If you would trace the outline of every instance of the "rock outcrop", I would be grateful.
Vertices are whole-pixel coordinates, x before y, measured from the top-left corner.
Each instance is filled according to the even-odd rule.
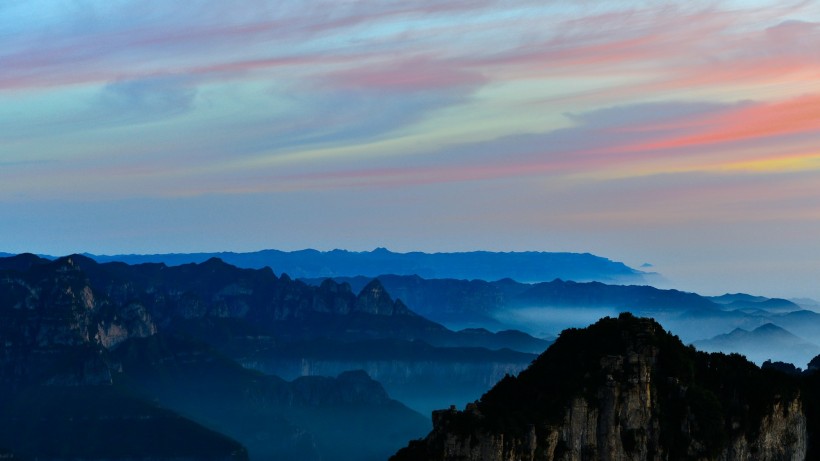
[[[414,314],[375,281],[357,295],[346,285],[329,280],[315,288],[283,275],[277,277],[271,269],[240,269],[216,259],[176,267],[154,264],[99,263],[79,254],[50,261],[30,254],[0,259],[0,448],[12,451],[15,456],[36,459],[141,459],[144,454],[156,459],[246,459],[249,453],[256,459],[291,459],[341,461],[384,459],[411,438],[418,437],[429,428],[426,418],[389,397],[386,390],[363,372],[337,372],[339,378],[304,376],[290,383],[246,369],[240,365],[278,357],[293,358],[288,351],[304,354],[307,347],[340,364],[358,360],[357,352],[375,352],[378,359],[401,359],[414,364],[420,348],[425,358],[439,360],[439,349],[452,353],[450,360],[483,360],[489,357],[511,358],[520,369],[534,357],[530,354],[463,347],[448,349],[444,345],[474,344],[475,340]],[[63,409],[66,417],[54,419],[50,415]],[[126,432],[132,445],[118,443]],[[364,448],[359,441],[373,436]],[[158,404],[171,412],[155,411]],[[100,395],[110,396],[103,406]],[[200,423],[225,435],[200,427]],[[498,376],[485,369],[486,376]]]
[[[797,378],[771,370],[762,370],[739,356],[697,352],[663,330],[656,322],[623,314],[617,319],[607,318],[584,330],[566,330],[553,346],[517,377],[507,377],[463,412],[453,409],[434,412],[434,430],[423,440],[415,441],[391,458],[395,461],[414,460],[550,461],[611,460],[804,460],[807,452],[807,422]]]

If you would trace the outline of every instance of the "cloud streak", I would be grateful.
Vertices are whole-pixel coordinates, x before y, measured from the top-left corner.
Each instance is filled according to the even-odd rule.
[[[378,243],[405,249],[492,245],[503,234],[508,245],[600,252],[610,256],[638,254],[664,271],[693,245],[720,251],[717,234],[748,243],[763,232],[788,231],[790,242],[814,245],[820,180],[820,7],[814,2],[642,2],[542,2],[533,0],[419,1],[254,0],[237,4],[210,0],[53,2],[0,2],[0,202],[11,222],[39,222],[32,214],[94,209],[107,216],[98,237],[112,247],[125,233],[118,220],[140,227],[111,203],[145,201],[140,213],[181,217],[182,203],[197,203],[196,227],[211,226],[209,246],[225,248],[225,235],[259,247],[268,227],[295,246],[321,246],[323,242],[294,243],[307,234],[320,239],[330,248],[375,238],[394,235],[397,240]],[[21,224],[1,224],[0,236],[28,251],[38,251]],[[165,231],[155,218],[156,229],[134,228],[145,249]],[[234,228],[209,218],[209,205],[230,209]],[[324,207],[332,208],[335,223],[321,236]],[[791,246],[770,244],[768,253],[798,254]],[[260,215],[294,223],[291,229],[272,218],[255,225]]]

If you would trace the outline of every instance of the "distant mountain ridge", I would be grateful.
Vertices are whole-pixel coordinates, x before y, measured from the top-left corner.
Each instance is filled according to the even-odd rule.
[[[738,328],[726,334],[719,335],[707,340],[696,341],[692,344],[699,349],[708,352],[735,350],[743,351],[744,355],[750,360],[760,363],[772,358],[772,351],[776,350],[782,356],[796,357],[792,362],[801,367],[820,353],[820,346],[812,343],[795,335],[786,329],[772,323],[767,323],[750,331]]]
[[[295,251],[266,250],[243,253],[227,252],[205,253],[134,255],[85,255],[99,262],[117,261],[132,264],[151,262],[172,265],[203,262],[215,256],[230,264],[245,268],[257,268],[270,267],[281,273],[286,273],[295,278],[321,278],[359,275],[372,277],[384,274],[415,275],[427,278],[446,278],[492,280],[511,278],[521,282],[536,282],[549,281],[557,278],[580,281],[599,281],[613,283],[645,283],[657,274],[636,270],[622,263],[586,253],[550,252],[494,252],[484,251],[441,253],[430,253],[418,252],[398,253],[381,248],[370,251],[357,252],[344,250],[321,251],[310,249]]]
[[[553,337],[566,328],[579,327],[595,321],[599,318],[627,312],[656,319],[687,342],[707,340],[739,328],[749,331],[771,322],[802,338],[802,343],[809,343],[820,336],[820,315],[789,300],[739,293],[708,297],[693,293],[642,285],[610,285],[598,282],[580,282],[557,280],[531,284],[520,283],[510,279],[489,282],[480,280],[428,279],[417,276],[382,275],[377,278],[387,290],[403,300],[411,310],[451,328],[484,328],[492,330],[517,329],[542,337]],[[783,347],[774,335],[758,336],[758,341],[726,341],[709,350],[744,353],[759,364],[768,359],[790,362],[802,368],[814,354],[810,347],[796,346]],[[353,290],[361,289],[373,279],[367,277],[334,277],[335,282],[349,284]],[[318,279],[303,279],[306,283],[318,285],[324,280]]]
[[[570,309],[578,313],[585,309],[609,309],[615,314],[624,310],[643,313],[667,314],[684,312],[689,315],[706,315],[713,314],[726,317],[744,317],[743,312],[735,312],[737,306],[733,304],[719,303],[715,299],[688,292],[671,289],[661,289],[646,285],[612,285],[599,282],[580,282],[560,280],[529,284],[507,279],[490,282],[479,280],[439,279],[427,279],[417,276],[381,275],[376,277],[386,289],[404,301],[414,311],[426,317],[445,324],[458,321],[471,322],[477,327],[498,329],[511,327],[503,318],[518,309],[538,309],[547,308],[555,310]],[[349,284],[354,291],[362,288],[373,279],[367,277],[334,277],[335,282]],[[801,307],[787,301],[759,297],[756,305],[763,309],[773,304],[780,309],[788,302],[796,312]],[[320,285],[324,278],[302,279],[310,285]],[[560,332],[563,328],[558,328],[554,333]]]

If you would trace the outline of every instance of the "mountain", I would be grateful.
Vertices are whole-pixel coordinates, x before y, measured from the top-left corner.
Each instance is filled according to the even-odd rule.
[[[73,285],[71,300],[80,296],[87,312],[81,322],[84,336],[95,335],[109,347],[130,336],[146,336],[162,328],[185,328],[204,319],[212,323],[241,325],[249,332],[274,335],[280,340],[300,340],[322,338],[357,340],[386,338],[424,341],[436,346],[478,347],[485,344],[493,348],[521,347],[526,336],[480,332],[454,332],[409,310],[401,300],[394,300],[377,279],[370,282],[356,295],[349,286],[328,280],[318,286],[309,286],[284,274],[279,278],[269,269],[241,269],[214,258],[201,263],[169,267],[162,264],[129,265],[122,263],[98,263],[87,257],[75,255],[50,261],[31,255],[20,255],[10,258],[0,258],[0,269],[16,272],[0,289],[0,300],[7,296],[6,303],[29,307],[39,302],[39,292],[55,288],[48,286],[32,291],[32,286],[52,282],[51,273],[74,274],[61,282]],[[526,347],[534,351],[543,349],[548,343],[529,337]],[[99,331],[88,331],[89,326],[97,326]]]
[[[297,278],[324,278],[359,275],[373,277],[383,274],[416,275],[427,278],[446,278],[495,280],[510,278],[524,282],[534,282],[552,280],[556,278],[581,281],[593,280],[622,283],[646,282],[648,278],[656,275],[631,268],[622,263],[586,253],[522,252],[488,252],[484,251],[453,253],[425,253],[421,252],[397,253],[381,248],[372,251],[358,252],[336,250],[324,252],[310,249],[288,252],[276,250],[265,250],[248,253],[221,252],[212,253],[134,255],[86,255],[100,262],[116,261],[136,264],[149,262],[176,265],[191,263],[200,263],[216,257],[239,267],[250,268],[271,267]]]
[[[690,314],[697,312],[713,312],[723,315],[722,306],[700,295],[673,290],[660,289],[649,286],[627,285],[610,285],[598,282],[579,282],[559,280],[532,284],[522,283],[507,279],[491,282],[479,280],[427,279],[417,276],[381,275],[377,278],[387,290],[404,300],[411,309],[426,317],[451,326],[463,324],[497,330],[514,326],[519,327],[543,323],[539,329],[552,329],[554,334],[565,328],[588,323],[583,311],[590,311],[595,320],[606,314],[614,314],[627,310],[651,313],[675,312],[686,311]],[[361,277],[336,277],[335,281],[348,284],[354,289],[362,287],[373,279]],[[568,311],[576,316],[575,325],[549,324],[567,317]],[[550,315],[537,315],[548,322],[540,322],[533,318],[516,318],[520,315],[526,317],[530,313],[538,314],[539,310]],[[306,283],[317,285],[324,279],[305,279]]]
[[[614,316],[624,312],[655,318],[687,343],[706,339],[740,329],[750,331],[767,323],[773,323],[787,329],[805,340],[820,337],[820,314],[806,310],[787,300],[738,293],[712,297],[679,291],[634,285],[609,285],[597,282],[577,282],[557,280],[533,284],[524,284],[508,279],[491,282],[477,280],[427,279],[415,276],[382,275],[377,278],[389,292],[397,294],[411,310],[451,328],[483,328],[493,330],[518,329],[540,337],[552,337],[563,329],[585,326],[604,316]],[[794,355],[795,348],[784,348],[772,337],[758,337],[757,347],[768,352],[769,358],[753,357],[759,363],[768,358],[778,361],[801,361],[794,364],[803,367],[811,349]],[[360,277],[335,277],[336,282],[348,284],[355,290],[369,283],[372,278]],[[753,352],[738,346],[726,343],[722,352]],[[304,279],[306,283],[318,286],[324,279]],[[518,350],[530,350],[521,345]]]
[[[636,314],[660,318],[679,334],[691,340],[702,339],[705,330],[712,335],[723,333],[737,327],[757,327],[766,321],[741,311],[727,310],[724,305],[697,294],[638,285],[610,285],[598,282],[577,282],[560,280],[531,284],[520,283],[510,279],[488,282],[479,280],[427,279],[416,276],[382,275],[377,278],[387,290],[401,298],[414,312],[453,328],[483,328],[491,330],[519,329],[540,337],[552,337],[564,329],[586,325],[602,317],[628,311]],[[355,290],[370,282],[370,277],[336,277],[335,281],[349,285]],[[318,285],[325,279],[304,279],[307,284]]]
[[[793,298],[789,300],[800,306],[802,309],[809,310],[815,312],[820,312],[820,302],[814,299],[808,298]]]
[[[247,353],[236,360],[248,367],[288,379],[309,375],[334,376],[347,370],[363,370],[384,386],[390,395],[427,416],[435,409],[452,404],[462,404],[476,399],[491,386],[508,374],[516,374],[526,367],[537,355],[506,349],[491,351],[481,348],[449,347],[435,347],[423,342],[386,339],[356,342],[341,342],[330,339],[287,343],[258,352]]]
[[[426,438],[412,442],[390,459],[395,460],[512,460],[675,459],[748,460],[815,459],[809,450],[807,417],[798,378],[772,370],[762,370],[739,356],[698,352],[667,332],[653,320],[623,314],[617,318],[605,318],[587,328],[566,330],[531,366],[516,377],[507,377],[463,411],[443,410],[434,414],[434,429]]]
[[[335,377],[310,376],[288,381],[245,368],[202,343],[184,337],[159,334],[150,337],[129,339],[112,351],[111,358],[120,371],[115,378],[120,385],[141,396],[203,423],[237,440],[247,447],[251,459],[287,459],[344,461],[384,459],[404,441],[419,436],[429,429],[429,420],[389,397],[383,387],[362,371],[346,371]]]
[[[107,357],[105,329],[112,321],[110,306],[97,303],[83,276],[69,259],[52,263],[30,255],[1,259],[0,282],[0,447],[17,457],[36,459],[187,459],[238,460],[247,459],[245,448],[234,440],[118,387],[114,382],[114,371]],[[115,323],[135,335],[150,335],[153,329],[139,322],[142,313],[136,308],[125,308]]]
[[[710,352],[736,352],[744,354],[748,359],[757,363],[761,363],[774,357],[778,360],[785,360],[803,368],[813,357],[820,354],[820,346],[809,342],[774,324],[768,323],[750,331],[738,328],[727,334],[718,335],[708,340],[697,341],[693,343],[699,349]]]
[[[248,454],[243,446],[227,437],[168,410],[129,394],[116,386],[107,385],[89,386],[47,384],[43,386],[30,387],[13,395],[4,395],[0,402],[0,451],[6,459],[38,459],[43,460],[76,459],[97,460],[112,459],[146,460],[248,460]]]
[[[403,389],[425,409],[447,402],[467,402],[508,373],[517,373],[534,359],[532,354],[503,348],[508,344],[546,347],[546,342],[521,334],[480,331],[455,332],[410,311],[401,301],[393,299],[378,281],[370,282],[356,295],[345,285],[327,281],[315,288],[268,269],[241,269],[216,259],[173,267],[157,264],[98,263],[80,254],[49,260],[26,254],[0,260],[0,394],[8,396],[10,409],[25,407],[17,403],[41,400],[55,406],[58,399],[42,398],[61,386],[79,389],[91,400],[94,386],[103,386],[120,396],[161,405],[180,414],[180,444],[207,447],[223,439],[230,450],[213,448],[214,457],[245,448],[213,430],[196,432],[194,421],[247,444],[254,459],[264,459],[269,453],[312,453],[324,459],[382,459],[416,431],[425,419],[387,396],[391,389]],[[231,382],[222,395],[196,373],[216,373]],[[355,432],[381,434],[370,451],[357,449]],[[245,373],[241,364],[271,373],[297,369],[288,379]],[[391,388],[386,389],[362,373],[345,373],[360,368],[388,381]],[[207,403],[199,412],[185,405],[185,395]],[[346,421],[350,414],[373,415],[355,424]],[[162,377],[175,376],[175,388],[162,387]],[[64,423],[83,417],[84,402]],[[358,400],[356,388],[379,400]],[[54,424],[55,431],[68,434],[66,425]],[[69,457],[84,453],[77,448],[60,456]],[[190,433],[202,438],[202,443],[192,444]],[[27,452],[48,460],[47,452]],[[126,350],[141,359],[129,361]],[[260,448],[263,439],[275,447]],[[272,401],[264,412],[258,404]],[[17,413],[9,410],[11,426]],[[169,443],[168,454],[179,449]],[[216,415],[227,415],[223,422]]]
[[[744,293],[726,293],[719,296],[712,296],[708,298],[712,301],[721,304],[729,304],[737,302],[741,302],[754,303],[763,302],[769,299],[765,297],[752,295]]]
[[[803,309],[799,305],[789,300],[777,298],[767,298],[759,296],[753,296],[745,294],[727,294],[717,297],[708,298],[722,305],[729,310],[764,311],[770,313],[786,313]]]
[[[517,295],[531,288],[530,284],[516,282],[508,278],[492,282],[481,280],[462,280],[450,278],[430,279],[414,275],[397,275],[387,274],[376,277],[390,293],[401,299],[414,311],[425,317],[453,328],[482,328],[495,330],[509,328],[496,318],[497,313],[511,307],[511,300]],[[356,276],[354,277],[333,277],[336,282],[349,284],[353,290],[362,289],[373,277]],[[319,285],[325,278],[308,278],[302,280],[311,285]]]

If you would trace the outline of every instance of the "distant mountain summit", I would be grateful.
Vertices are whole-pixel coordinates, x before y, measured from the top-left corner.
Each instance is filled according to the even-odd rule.
[[[171,265],[203,262],[213,257],[217,257],[230,264],[245,268],[272,267],[295,278],[319,278],[358,275],[372,277],[385,274],[416,275],[426,278],[480,279],[489,281],[510,278],[522,282],[539,282],[557,279],[581,281],[597,281],[613,283],[645,283],[656,274],[633,269],[622,263],[586,253],[546,252],[494,252],[484,251],[441,253],[428,253],[420,252],[396,253],[381,247],[372,251],[356,252],[343,250],[321,251],[310,249],[286,252],[272,249],[246,253],[221,252],[211,253],[134,255],[86,255],[100,262],[118,261],[133,264],[150,262]]]
[[[618,318],[606,318],[587,328],[566,330],[531,366],[516,377],[507,377],[464,411],[445,410],[434,413],[434,429],[425,439],[413,442],[390,459],[394,461],[480,461],[524,460],[535,461],[579,460],[791,460],[818,459],[809,453],[808,412],[797,379],[773,370],[762,370],[738,355],[706,354],[685,346],[653,320],[622,313]]]
[[[772,323],[767,323],[750,331],[740,328],[735,329],[729,333],[716,336],[710,339],[698,341],[692,343],[700,349],[709,352],[726,351],[742,352],[748,359],[758,363],[771,359],[775,350],[779,357],[788,358],[794,364],[801,367],[805,366],[812,358],[820,354],[820,346],[799,337],[779,326]],[[807,312],[815,316],[818,314]]]

